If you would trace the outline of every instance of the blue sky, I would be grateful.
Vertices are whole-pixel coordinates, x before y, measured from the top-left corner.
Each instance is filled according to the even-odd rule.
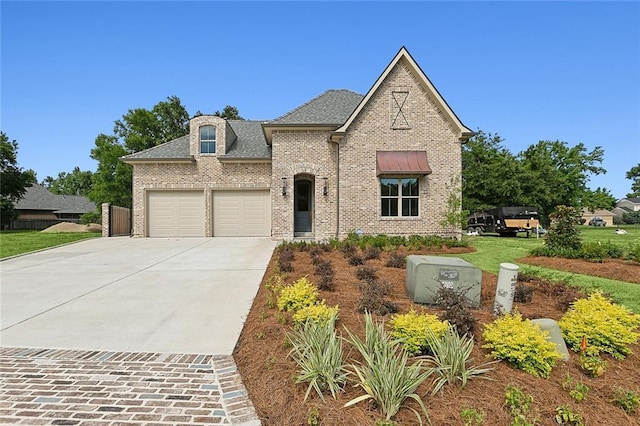
[[[542,140],[564,140],[572,146],[582,142],[590,150],[597,146],[604,147],[606,175],[591,177],[590,188],[605,187],[618,199],[630,192],[631,181],[624,178],[627,171],[640,162],[640,2],[134,2],[0,2],[1,23],[1,129],[20,144],[18,161],[22,167],[36,170],[39,180],[76,167],[94,171],[97,165],[89,156],[97,134],[113,132],[113,122],[134,107],[149,108],[172,94],[180,98],[192,116],[197,110],[210,114],[228,104],[236,106],[244,118],[263,120],[276,118],[328,89],[348,89],[365,94],[403,44],[466,126],[502,135],[505,147],[515,154]]]

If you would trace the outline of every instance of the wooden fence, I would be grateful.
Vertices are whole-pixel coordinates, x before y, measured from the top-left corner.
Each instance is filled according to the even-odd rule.
[[[103,210],[103,236],[106,227],[107,232],[107,236],[111,237],[118,236],[129,236],[131,233],[131,209],[123,207],[108,204],[107,209],[107,213],[106,218]]]
[[[20,219],[12,220],[9,226],[9,229],[14,230],[43,230],[51,226],[61,223],[65,222],[80,223],[80,219],[73,219],[67,218],[65,219]]]

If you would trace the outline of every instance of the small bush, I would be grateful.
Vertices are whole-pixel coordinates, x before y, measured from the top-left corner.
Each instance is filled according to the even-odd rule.
[[[533,426],[537,423],[535,418],[531,421],[532,413],[532,409],[534,398],[529,394],[514,386],[507,386],[505,393],[505,400],[504,404],[507,408],[513,420],[511,424],[513,426]]]
[[[548,281],[542,281],[540,285],[540,291],[544,294],[551,296],[555,301],[556,305],[561,311],[566,312],[577,300],[586,297],[586,292],[578,288],[565,284],[559,284]]]
[[[364,261],[362,257],[361,256],[357,254],[354,254],[350,256],[348,262],[351,266],[356,266],[363,265]]]
[[[587,355],[597,355],[601,352],[607,353],[617,359],[624,359],[631,351],[629,346],[635,344],[640,337],[640,333],[635,331],[640,325],[640,315],[635,314],[626,308],[615,304],[606,298],[599,292],[595,292],[586,299],[577,300],[573,305],[558,322],[566,342],[574,351],[579,352],[584,335],[588,343],[585,353]]]
[[[294,253],[291,247],[287,245],[282,245],[279,250],[279,258],[278,262],[279,268],[281,272],[292,272],[293,270],[292,262],[294,259]]]
[[[603,260],[611,258],[621,258],[623,254],[622,249],[610,242],[603,243],[598,241],[592,241],[590,242],[586,242],[582,244],[581,253],[581,257],[592,262],[603,262]]]
[[[418,313],[411,309],[408,313],[394,315],[389,323],[392,329],[391,335],[400,340],[405,350],[412,355],[424,354],[430,352],[430,346],[432,338],[441,339],[450,327],[447,322],[439,320],[437,316],[425,313]]]
[[[485,416],[485,412],[482,410],[478,410],[474,408],[465,407],[461,409],[460,415],[463,422],[464,426],[479,426],[483,424]]]
[[[314,284],[307,279],[307,277],[302,277],[291,285],[281,289],[277,302],[278,309],[281,311],[291,311],[296,312],[301,309],[315,304],[318,294],[318,290]]]
[[[569,392],[569,394],[576,402],[580,402],[584,401],[590,389],[589,387],[581,382],[575,382],[571,376],[567,376],[567,378],[563,381],[562,386],[563,389]]]
[[[387,267],[402,268],[406,267],[406,257],[403,255],[397,252],[392,252],[390,255],[388,260],[386,264]]]
[[[362,295],[358,303],[358,312],[362,313],[369,312],[382,316],[395,313],[398,311],[398,306],[391,301],[387,300],[385,296],[391,291],[391,285],[388,281],[376,279],[371,281],[368,280],[363,282],[360,287]]]
[[[327,322],[333,320],[333,321],[337,320],[339,310],[338,305],[333,307],[327,306],[324,300],[322,302],[312,305],[304,307],[296,311],[293,315],[293,324],[299,326],[309,321],[318,322]]]
[[[374,268],[370,266],[361,266],[356,269],[356,276],[359,280],[366,281],[373,281],[377,279],[377,274],[375,268]]]
[[[562,206],[556,206],[556,210],[549,215],[551,224],[545,236],[545,245],[553,249],[562,249],[575,250],[579,251],[581,248],[581,241],[580,232],[577,227],[579,223],[580,216],[574,207]]]
[[[100,212],[96,211],[91,211],[93,212],[88,212],[81,215],[80,218],[80,222],[83,224],[92,224],[90,223],[102,224],[102,217]]]
[[[477,322],[470,308],[470,302],[466,295],[469,289],[465,288],[453,289],[442,286],[440,286],[435,298],[435,304],[443,310],[438,316],[440,320],[445,321],[454,326],[460,336],[468,335],[473,337]]]
[[[566,405],[562,405],[556,408],[556,414],[555,418],[556,422],[561,425],[572,426],[584,426],[585,424],[583,417],[578,413],[574,412],[570,406]]]
[[[364,251],[364,259],[366,260],[379,259],[381,253],[381,249],[375,246],[367,247]]]
[[[483,336],[486,342],[482,347],[491,350],[491,355],[496,359],[507,361],[516,367],[537,377],[549,377],[552,368],[561,356],[558,352],[554,343],[546,339],[548,333],[541,330],[538,324],[532,324],[530,320],[523,320],[520,313],[516,312],[512,314],[507,314],[491,323],[485,325]]]
[[[319,290],[329,291],[333,291],[335,287],[334,276],[335,278],[335,272],[331,261],[325,260],[320,259],[315,266],[315,272],[320,278],[318,286]]]
[[[640,242],[635,242],[628,245],[627,254],[625,257],[628,261],[629,260],[636,262],[640,262]]]
[[[518,283],[515,288],[514,301],[520,303],[528,303],[532,301],[534,290],[534,288],[526,285],[522,283]]]
[[[579,363],[581,367],[588,376],[593,377],[598,377],[602,375],[605,371],[607,367],[607,362],[597,355],[588,355],[585,353],[581,353],[579,357]]]
[[[343,242],[341,246],[340,250],[344,255],[344,256],[348,258],[352,256],[357,253],[357,247],[353,244],[349,242]]]
[[[614,405],[615,405],[621,408],[629,415],[635,412],[640,404],[640,392],[635,392],[619,388],[616,391],[613,401]]]

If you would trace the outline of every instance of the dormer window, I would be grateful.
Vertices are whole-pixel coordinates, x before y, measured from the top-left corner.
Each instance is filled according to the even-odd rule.
[[[199,128],[200,132],[200,154],[216,154],[216,126],[203,126]]]

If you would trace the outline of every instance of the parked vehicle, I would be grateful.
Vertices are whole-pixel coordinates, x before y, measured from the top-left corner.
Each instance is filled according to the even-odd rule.
[[[516,237],[518,232],[525,232],[527,237],[537,229],[540,228],[539,215],[536,207],[516,206],[511,206],[507,207],[499,207],[474,213],[468,217],[468,231],[482,234],[486,232],[493,233],[497,233],[501,236],[512,237]]]
[[[606,222],[602,217],[596,216],[589,221],[589,226],[602,226],[602,227],[606,226]]]

